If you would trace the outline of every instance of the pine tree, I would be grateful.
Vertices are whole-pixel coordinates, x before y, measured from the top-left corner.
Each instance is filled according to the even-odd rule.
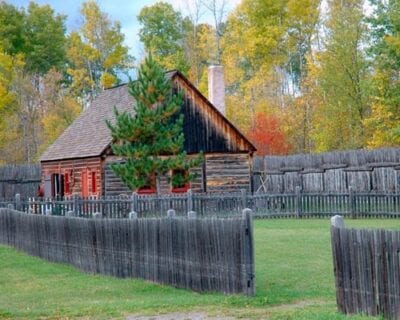
[[[106,121],[112,135],[113,140],[112,149],[114,154],[124,158],[126,162],[116,163],[111,166],[116,175],[120,177],[126,185],[133,190],[145,187],[155,187],[155,176],[160,175],[167,175],[172,172],[169,176],[170,181],[174,187],[183,185],[194,178],[194,174],[188,174],[189,169],[200,164],[202,160],[202,155],[189,159],[183,148],[184,143],[183,124],[183,115],[180,111],[183,100],[182,92],[175,93],[171,81],[165,77],[165,71],[149,55],[140,67],[137,81],[131,82],[129,91],[135,100],[134,113],[120,112],[114,107],[114,112],[116,120],[114,125],[110,121]]]

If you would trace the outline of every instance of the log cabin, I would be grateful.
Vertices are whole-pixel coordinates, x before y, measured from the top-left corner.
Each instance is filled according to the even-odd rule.
[[[248,139],[224,116],[225,106],[223,74],[222,67],[213,65],[209,70],[209,91],[210,100],[204,97],[188,79],[178,71],[167,72],[165,76],[172,81],[174,90],[182,90],[184,94],[184,99],[181,111],[184,116],[184,123],[183,127],[185,139],[184,148],[188,155],[194,155],[200,152],[204,153],[204,161],[202,165],[191,170],[196,174],[196,179],[186,185],[179,188],[173,188],[168,182],[167,177],[157,177],[156,188],[142,192],[150,193],[167,194],[173,192],[185,192],[189,188],[194,192],[230,192],[242,189],[251,191],[252,156],[256,149]],[[108,89],[103,90],[93,101],[90,105],[41,156],[41,179],[46,197],[77,195],[84,197],[93,196],[97,197],[129,194],[136,190],[131,190],[114,174],[109,165],[116,161],[124,161],[112,154],[111,146],[112,140],[110,132],[105,123],[106,119],[114,119],[113,108],[134,112],[134,100],[128,91],[128,85],[124,84]]]

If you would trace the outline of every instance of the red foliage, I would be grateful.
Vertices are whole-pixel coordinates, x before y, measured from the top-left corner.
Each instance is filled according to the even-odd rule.
[[[277,117],[273,116],[268,116],[265,114],[260,112],[256,114],[255,119],[254,125],[247,134],[247,136],[257,149],[257,155],[263,156],[268,155],[287,155],[291,148],[281,127],[280,121]]]

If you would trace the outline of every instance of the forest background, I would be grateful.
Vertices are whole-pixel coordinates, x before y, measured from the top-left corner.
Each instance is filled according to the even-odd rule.
[[[229,0],[188,0],[188,10],[182,13],[166,2],[159,2],[142,8],[137,18],[140,24],[139,37],[145,49],[166,69],[179,69],[207,96],[207,66],[220,63],[225,68],[227,117],[254,142],[260,155],[320,152],[335,150],[400,146],[400,0],[244,0],[228,13]],[[144,57],[132,57],[125,43],[120,23],[111,19],[95,1],[84,2],[81,7],[81,24],[76,31],[68,32],[65,25],[66,17],[55,12],[51,6],[31,3],[25,9],[4,1],[0,3],[0,163],[32,163],[37,161],[41,154],[90,103],[100,90],[125,82]],[[199,22],[206,11],[212,23]]]

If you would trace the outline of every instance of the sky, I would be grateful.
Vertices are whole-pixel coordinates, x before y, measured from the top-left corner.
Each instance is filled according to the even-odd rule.
[[[107,13],[112,20],[118,20],[121,24],[123,32],[125,36],[125,43],[130,49],[130,53],[136,58],[140,58],[143,53],[143,49],[138,37],[138,32],[140,27],[136,17],[144,6],[150,6],[159,1],[155,0],[96,0],[102,11]],[[58,13],[67,15],[66,25],[69,32],[78,29],[81,23],[80,14],[80,8],[83,0],[35,0],[39,5],[48,4]],[[162,0],[172,4],[176,10],[187,12],[188,4],[190,5],[191,0]],[[18,7],[27,7],[30,1],[28,0],[12,0],[8,2]],[[241,0],[228,0],[228,10],[232,10]],[[210,15],[205,12],[202,16],[202,22],[213,22]]]

